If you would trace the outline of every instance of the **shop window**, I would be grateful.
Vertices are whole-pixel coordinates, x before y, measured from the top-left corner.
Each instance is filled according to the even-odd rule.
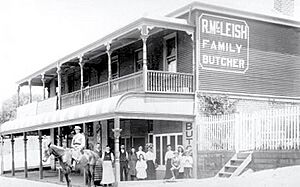
[[[164,158],[167,151],[167,145],[171,144],[173,152],[175,150],[176,150],[178,145],[182,145],[182,133],[171,133],[167,134],[157,134],[153,135],[153,143],[157,161],[158,165],[163,166],[166,164]]]
[[[173,72],[177,72],[177,46],[176,37],[176,33],[174,33],[169,35],[165,37],[164,38],[164,70],[166,71]]]
[[[117,55],[115,56],[113,56],[111,60],[111,67],[112,79],[115,79],[119,77],[119,60]]]
[[[136,50],[134,54],[135,66],[135,72],[142,71],[143,67],[143,53],[142,49],[137,49],[139,50]]]

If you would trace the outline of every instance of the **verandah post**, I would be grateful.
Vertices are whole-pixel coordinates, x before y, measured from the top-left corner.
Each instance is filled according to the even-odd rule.
[[[112,77],[111,64],[111,54],[112,54],[110,42],[109,41],[106,45],[106,51],[108,59],[108,63],[107,61],[108,65],[108,97],[111,97],[111,81]]]
[[[84,84],[83,86],[84,82],[84,65],[85,63],[83,61],[83,55],[82,55],[78,57],[79,59],[80,71],[81,75],[80,73],[81,76],[80,79],[81,77],[80,81],[81,79],[80,84],[80,90],[81,88],[80,92],[81,91],[80,95],[81,103],[82,105],[84,102],[84,96],[83,98],[84,94],[83,92]]]
[[[57,72],[58,86],[58,95],[57,93],[58,101],[58,109],[62,109],[61,93],[61,64],[58,63],[57,66]]]
[[[27,139],[28,141],[27,137],[27,133],[25,131],[23,134],[24,140],[23,138],[24,142],[24,177],[27,178],[28,176],[28,172],[27,157]]]
[[[42,138],[43,140],[42,135],[42,131],[40,130],[38,130],[39,147],[39,155],[40,159],[39,166],[39,179],[43,179],[43,169],[42,154]]]
[[[45,91],[45,81],[46,81],[45,77],[45,73],[42,73],[41,76],[42,85],[43,89],[43,100],[47,99],[46,98]]]
[[[0,175],[3,175],[4,173],[4,136],[1,135],[1,143],[0,141],[1,145],[1,162]]]
[[[119,182],[120,182],[120,157],[119,144],[119,140],[120,134],[122,130],[121,128],[120,130],[120,118],[116,117],[114,120],[114,129],[111,130],[114,132],[114,136],[115,158],[115,187],[117,187]]]
[[[14,145],[15,139],[14,141],[14,136],[15,135],[11,134],[11,147],[12,151],[11,149],[12,157],[12,165],[11,172],[12,176],[15,176],[15,170],[14,155]]]
[[[141,36],[140,36],[142,40],[143,44],[143,73],[144,87],[144,91],[147,91],[148,87],[147,86],[147,81],[148,83],[147,78],[147,39],[149,35],[147,34],[149,34],[148,27],[145,25],[143,25],[141,29]]]

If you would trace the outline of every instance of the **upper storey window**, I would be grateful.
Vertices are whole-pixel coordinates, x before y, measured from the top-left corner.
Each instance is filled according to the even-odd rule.
[[[113,56],[111,60],[111,69],[112,79],[115,79],[119,77],[119,64],[118,55],[114,56]]]
[[[143,67],[143,53],[142,49],[137,49],[139,50],[136,50],[134,55],[135,61],[135,70],[136,72],[141,71],[142,71]]]
[[[177,46],[176,33],[172,33],[174,34],[166,35],[168,36],[164,37],[164,70],[166,71],[173,72],[177,72]]]

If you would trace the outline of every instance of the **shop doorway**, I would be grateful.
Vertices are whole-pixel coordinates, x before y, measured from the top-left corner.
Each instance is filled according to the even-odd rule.
[[[169,145],[169,143],[172,147],[172,150],[176,150],[176,149],[178,145],[182,145],[182,141],[183,137],[182,133],[170,133],[168,134],[157,134],[153,135],[153,139],[154,151],[156,155],[156,159],[158,164],[160,168],[164,168],[165,164],[164,156],[167,151],[167,145]]]

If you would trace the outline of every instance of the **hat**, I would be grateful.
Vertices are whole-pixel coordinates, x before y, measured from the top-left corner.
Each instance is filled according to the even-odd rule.
[[[81,127],[79,126],[75,126],[74,130],[81,130]]]
[[[184,146],[182,145],[178,145],[177,148],[178,151],[178,148],[181,148],[183,152],[184,150]]]

